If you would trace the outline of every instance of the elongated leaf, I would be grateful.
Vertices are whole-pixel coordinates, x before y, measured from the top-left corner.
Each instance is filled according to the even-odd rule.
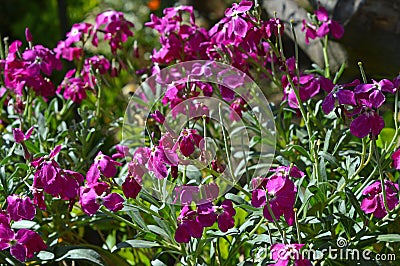
[[[90,262],[94,265],[99,265],[101,266],[106,265],[102,258],[100,254],[94,250],[89,248],[76,247],[72,246],[67,246],[69,247],[57,247],[55,253],[56,257],[55,261],[70,260],[85,260]]]
[[[165,230],[158,226],[154,225],[149,225],[148,228],[150,231],[158,235],[162,236],[167,239],[169,238],[169,236],[168,234]]]
[[[153,248],[161,246],[156,242],[151,241],[139,240],[133,239],[135,240],[128,240],[117,244],[112,250],[113,253],[116,250],[123,248]]]
[[[360,203],[355,196],[351,190],[346,187],[345,189],[345,193],[350,202],[353,206],[357,212],[363,220],[364,221],[366,221],[366,219],[363,212],[360,207]]]
[[[377,238],[378,241],[389,242],[400,242],[400,234],[386,234],[384,235],[379,235]]]
[[[322,151],[321,151],[317,154],[320,156],[321,156],[331,164],[337,167],[339,166],[339,164],[336,158],[330,154],[326,152]]]

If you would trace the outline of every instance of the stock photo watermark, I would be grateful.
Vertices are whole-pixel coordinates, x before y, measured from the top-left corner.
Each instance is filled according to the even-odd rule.
[[[336,242],[336,246],[329,246],[328,248],[318,249],[308,248],[304,248],[300,250],[286,246],[286,247],[279,250],[277,254],[280,260],[286,260],[290,259],[295,260],[307,259],[311,261],[322,260],[328,258],[333,260],[346,261],[358,261],[362,260],[367,261],[396,261],[396,254],[392,253],[384,254],[374,254],[371,250],[365,249],[366,250],[361,250],[353,248],[350,248],[350,243],[346,239],[342,238],[338,238]]]

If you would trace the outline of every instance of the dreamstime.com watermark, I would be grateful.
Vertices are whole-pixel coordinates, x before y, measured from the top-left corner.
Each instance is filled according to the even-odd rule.
[[[369,250],[361,250],[352,248],[348,248],[349,244],[346,239],[342,238],[338,238],[336,242],[336,247],[329,246],[328,248],[320,249],[304,248],[300,250],[294,249],[283,248],[278,250],[277,254],[279,260],[285,260],[289,259],[294,260],[307,259],[311,261],[322,260],[328,258],[333,260],[348,261],[396,261],[396,254],[391,253],[385,254],[376,254]]]

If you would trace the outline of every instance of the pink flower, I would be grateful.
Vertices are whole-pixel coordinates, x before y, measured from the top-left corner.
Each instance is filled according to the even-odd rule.
[[[290,261],[293,261],[293,265],[300,266],[312,266],[311,262],[301,256],[301,252],[300,251],[304,244],[284,244],[276,243],[271,246],[271,255],[272,259],[276,261],[276,263],[271,265],[280,266],[285,266],[289,265]]]
[[[93,27],[93,25],[88,23],[82,22],[83,23],[78,23],[73,25],[70,31],[66,34],[67,38],[65,39],[65,43],[67,47],[69,47],[73,44],[80,41],[83,41],[84,34],[90,34]]]
[[[377,181],[365,188],[362,193],[365,197],[361,203],[361,209],[367,214],[373,213],[374,217],[379,218],[383,218],[387,213],[387,212],[384,206],[384,202],[382,188],[380,181]],[[386,193],[387,203],[389,210],[393,210],[399,203],[399,199],[398,195],[399,191],[399,185],[390,181],[386,180],[385,183],[385,187]]]
[[[106,155],[105,155],[100,151],[97,155],[94,161],[94,165],[98,168],[105,177],[110,178],[114,177],[116,175],[117,171],[116,165],[117,166],[121,166],[122,164],[114,160],[110,157]]]
[[[393,161],[393,167],[398,170],[400,170],[400,149],[398,149],[394,152],[393,153],[391,157]]]
[[[184,156],[188,157],[189,156],[195,151],[196,147],[199,148],[200,141],[204,138],[203,137],[197,134],[197,131],[193,129],[183,129],[178,139],[180,150]]]
[[[293,166],[289,172],[290,167],[282,166],[276,169],[272,169],[269,171],[275,172],[270,178],[259,178],[252,181],[254,187],[258,187],[252,191],[252,198],[251,202],[254,207],[264,207],[263,212],[264,217],[270,221],[274,221],[269,210],[270,208],[276,219],[278,219],[283,215],[288,225],[294,225],[294,212],[293,210],[297,189],[294,184],[294,182],[289,179],[289,176],[297,178],[304,176],[304,173],[300,171],[297,167]],[[267,204],[267,194],[269,199],[269,209]]]
[[[131,30],[135,25],[131,22],[126,20],[123,13],[110,10],[97,15],[96,20],[94,37],[92,42],[96,47],[98,44],[98,38],[97,34],[100,32],[104,32],[104,40],[108,40],[111,48],[112,53],[116,53],[117,49],[122,48],[122,43],[127,41],[128,37],[133,36],[133,32]]]
[[[80,103],[87,97],[86,91],[88,88],[88,84],[79,77],[73,77],[74,73],[77,70],[73,69],[69,71],[68,71],[64,79],[60,85],[58,86],[57,93],[59,93],[64,89],[63,95],[65,99],[71,99],[73,102]]]
[[[116,159],[123,158],[127,156],[131,156],[130,152],[129,151],[129,147],[124,145],[116,145],[115,148],[117,152],[116,153],[112,155],[112,159]]]
[[[10,248],[10,254],[23,263],[27,258],[29,259],[33,257],[34,253],[46,249],[47,247],[40,236],[36,232],[26,229],[20,229],[16,234],[8,225],[0,224],[0,250],[4,250]]]
[[[13,128],[13,133],[14,139],[16,143],[20,143],[29,139],[33,131],[34,127],[30,127],[25,134],[23,133],[21,129],[17,128]]]
[[[138,195],[142,188],[138,181],[133,177],[131,176],[127,176],[123,184],[122,185],[122,190],[124,194],[127,198],[131,198],[135,199]]]
[[[219,229],[223,232],[227,232],[228,230],[229,229],[234,227],[234,220],[233,216],[237,213],[236,212],[231,201],[226,199],[221,204],[222,213],[219,214],[217,219],[218,221],[218,225]]]
[[[35,207],[28,196],[19,196],[15,194],[7,197],[7,211],[9,214],[11,219],[15,221],[23,220],[31,220],[35,217],[36,211]]]
[[[196,220],[196,211],[191,210],[189,206],[187,206],[187,205],[183,207],[181,212],[178,218],[178,225],[177,229],[175,233],[175,240],[179,243],[187,243],[190,241],[191,237],[197,238],[201,238],[203,231],[204,227],[200,224],[200,222]]]
[[[369,135],[374,138],[378,136],[381,131],[384,127],[385,126],[383,118],[376,112],[372,110],[366,110],[351,122],[350,127],[350,132],[355,136],[359,138],[363,138]]]

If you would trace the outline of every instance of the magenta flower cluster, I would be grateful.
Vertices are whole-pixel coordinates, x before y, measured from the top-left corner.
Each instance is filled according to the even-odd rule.
[[[219,229],[223,232],[227,232],[229,229],[234,227],[234,218],[236,212],[231,201],[229,200],[224,200],[220,206],[216,206],[211,202],[206,202],[201,204],[197,206],[196,210],[191,210],[191,207],[189,205],[185,205],[182,210],[178,218],[178,227],[175,233],[175,240],[179,243],[186,243],[190,241],[191,237],[196,238],[201,238],[203,233],[204,228],[212,226],[217,221]]]
[[[98,47],[100,35],[104,41],[108,42],[114,56],[130,36],[134,36],[132,30],[134,24],[126,20],[123,13],[114,11],[107,11],[98,15],[94,24],[84,22],[73,25],[71,29],[66,35],[66,39],[59,42],[56,48],[52,50],[41,45],[32,45],[33,38],[28,28],[26,31],[26,39],[30,45],[25,51],[21,51],[22,42],[18,40],[13,42],[10,46],[8,54],[6,59],[0,61],[0,70],[4,75],[4,87],[20,97],[26,93],[26,88],[45,98],[53,97],[56,93],[62,94],[65,99],[69,99],[74,102],[79,103],[87,97],[87,91],[95,89],[98,82],[95,75],[103,75],[108,73],[112,76],[117,76],[121,67],[111,63],[108,59],[101,55],[95,55],[91,57],[85,58],[85,52],[84,47],[87,42],[91,40],[91,44]],[[67,72],[63,81],[56,87],[50,79],[54,70],[60,71],[63,67],[61,59],[78,62],[81,60],[85,63],[77,69],[72,69]]]
[[[280,166],[279,168],[269,170],[274,174],[267,178],[260,177],[262,178],[253,179],[253,187],[255,187],[252,193],[252,197],[251,202],[254,207],[263,207],[263,214],[265,218],[272,222],[276,219],[278,219],[283,215],[288,225],[293,225],[295,220],[294,215],[294,207],[297,189],[294,183],[290,178],[300,178],[304,176],[304,173],[295,166]]]
[[[0,210],[0,250],[10,249],[10,254],[23,263],[27,259],[32,258],[36,252],[47,249],[47,247],[40,235],[33,231],[28,229],[21,229],[14,231],[11,227],[11,223],[22,220],[31,220],[35,217],[36,209],[30,198],[26,196],[14,195],[7,196],[7,212]]]

